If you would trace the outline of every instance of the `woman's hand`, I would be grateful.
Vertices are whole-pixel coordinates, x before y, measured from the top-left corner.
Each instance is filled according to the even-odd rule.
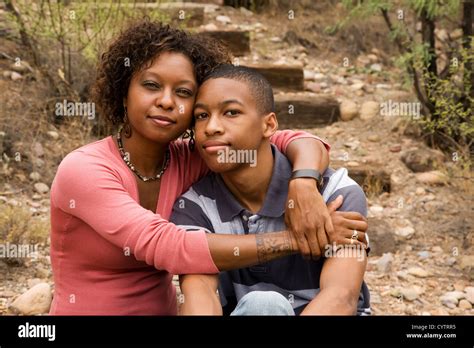
[[[321,257],[322,251],[326,245],[339,238],[335,234],[334,228],[328,208],[317,188],[315,180],[310,178],[298,178],[290,181],[289,185],[288,198],[285,216],[285,222],[288,230],[292,233],[296,240],[300,251],[305,259],[317,259]]]
[[[367,220],[363,215],[358,212],[348,211],[335,211],[341,206],[343,199],[342,194],[335,199],[335,200],[328,204],[328,208],[334,229],[334,234],[329,240],[329,244],[333,245],[356,244],[361,246],[365,249],[367,245],[366,233],[368,226]],[[351,238],[355,229],[359,237],[351,243]]]

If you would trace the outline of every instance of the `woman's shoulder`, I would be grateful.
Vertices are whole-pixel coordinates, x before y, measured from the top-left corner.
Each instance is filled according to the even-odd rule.
[[[83,172],[87,168],[96,164],[104,165],[108,163],[110,164],[114,162],[117,155],[113,151],[113,141],[111,137],[107,137],[82,146],[72,151],[64,157],[59,166],[58,171],[68,168],[74,169]]]

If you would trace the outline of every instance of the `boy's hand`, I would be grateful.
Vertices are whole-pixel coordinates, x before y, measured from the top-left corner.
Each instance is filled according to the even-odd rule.
[[[321,195],[318,190],[314,179],[308,178],[299,178],[291,180],[289,184],[288,199],[285,215],[285,221],[287,228],[293,235],[296,239],[300,251],[305,259],[317,259],[321,257],[321,253],[325,245],[332,241],[337,239],[329,211]]]

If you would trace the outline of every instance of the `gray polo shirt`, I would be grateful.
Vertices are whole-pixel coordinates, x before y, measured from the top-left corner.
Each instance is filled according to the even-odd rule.
[[[175,202],[170,221],[187,230],[203,229],[211,233],[243,235],[286,230],[284,216],[288,192],[288,183],[291,176],[292,168],[287,158],[272,145],[274,163],[271,181],[261,210],[256,214],[246,210],[235,198],[226,186],[220,175],[213,173],[203,178],[193,186]],[[250,291],[277,291],[288,299],[298,315],[304,308],[319,292],[319,280],[324,258],[317,261],[303,259],[301,255],[295,254],[255,266],[219,273],[219,294],[225,314],[230,313],[241,298]],[[347,175],[347,170],[342,168],[336,171],[330,168],[323,174],[325,182],[321,193],[327,204],[341,195],[345,196],[339,211],[355,211],[367,216],[367,204],[365,194],[358,184]],[[358,315],[370,315],[369,292],[364,281],[361,290],[358,306]]]

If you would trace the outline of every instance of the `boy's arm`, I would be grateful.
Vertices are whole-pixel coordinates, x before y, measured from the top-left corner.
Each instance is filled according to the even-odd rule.
[[[219,278],[218,280],[218,275],[210,275],[190,274],[188,275],[180,275],[179,279],[180,281],[180,287],[183,294],[183,301],[181,305],[179,315],[222,315],[222,309],[220,301],[216,293],[218,286]]]
[[[306,307],[300,315],[355,315],[357,310],[357,305],[364,274],[366,268],[367,258],[365,250],[358,248],[353,250],[354,254],[350,255],[347,251],[342,248],[332,257],[326,259],[323,266],[320,278],[320,292]],[[349,255],[344,255],[345,251]]]
[[[357,306],[367,262],[367,251],[359,245],[352,245],[353,249],[344,246],[336,252],[328,253],[323,265],[320,277],[320,291],[316,297],[309,303],[303,311],[301,315],[355,315],[357,311]],[[360,231],[361,225],[356,226],[353,215],[355,214],[365,218],[367,214],[367,203],[365,195],[362,189],[355,182],[337,191],[330,197],[328,201],[337,200],[336,196],[340,194],[344,195],[344,201],[338,212],[331,212],[332,217],[337,226],[349,232],[355,230]],[[364,228],[367,229],[367,224],[364,220],[365,225]],[[364,234],[364,241],[366,237]]]

